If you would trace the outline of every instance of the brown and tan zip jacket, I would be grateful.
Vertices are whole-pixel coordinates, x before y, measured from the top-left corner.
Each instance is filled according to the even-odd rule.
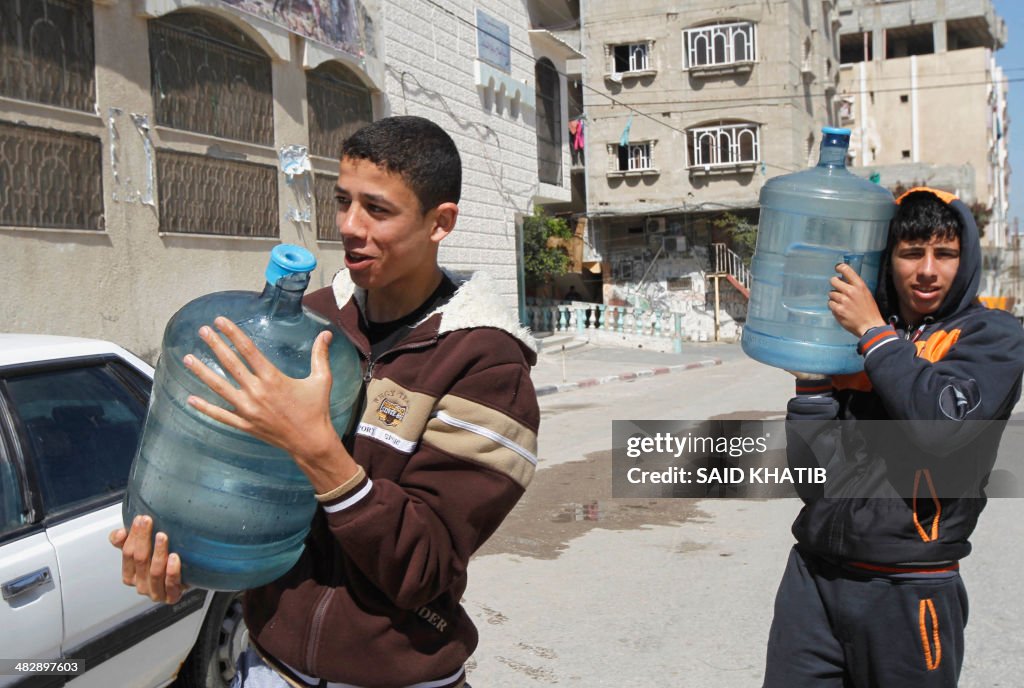
[[[535,467],[539,409],[529,372],[536,359],[531,336],[513,318],[481,272],[462,284],[446,305],[429,315],[397,346],[374,361],[358,313],[363,296],[341,272],[332,286],[307,295],[305,305],[338,325],[363,355],[365,389],[361,411],[344,442],[362,470],[337,498],[320,505],[299,563],[281,579],[245,594],[245,619],[255,644],[265,655],[307,675],[368,688],[404,687],[451,677],[453,686],[459,682],[462,667],[477,645],[477,631],[459,602],[467,584],[467,562],[509,513],[531,480]]]

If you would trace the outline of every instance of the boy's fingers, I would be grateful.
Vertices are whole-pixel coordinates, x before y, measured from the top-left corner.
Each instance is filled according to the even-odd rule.
[[[110,532],[108,536],[109,541],[115,548],[122,549],[128,536],[128,531],[122,527]]]
[[[121,547],[122,551],[122,580],[125,585],[135,585],[135,569],[134,550],[136,546],[137,536],[132,537],[137,525],[141,524],[141,516],[137,516],[130,526],[130,530],[126,532],[125,537]]]
[[[192,395],[187,398],[187,403],[203,414],[226,425],[248,432],[252,430],[252,425],[236,414],[213,404],[198,396]]]
[[[183,362],[187,369],[219,396],[230,404],[235,405],[237,402],[238,390],[221,375],[215,372],[194,355],[188,354],[183,358]],[[228,371],[233,377],[234,372]]]
[[[329,331],[324,331],[315,339],[311,354],[311,376],[317,377],[330,374],[329,347],[332,340],[332,333]]]
[[[857,273],[849,264],[843,263],[836,264],[835,270],[841,274],[844,281],[850,284],[861,284],[864,282]]]
[[[241,385],[244,386],[252,376],[252,373],[235,352],[228,345],[221,336],[208,325],[203,325],[198,332],[200,338],[211,350],[225,372]],[[231,333],[222,324],[228,319],[219,317],[215,320],[219,329],[231,338]],[[241,353],[239,345],[235,343],[236,350]],[[208,385],[213,386],[210,382],[204,379]]]
[[[149,596],[154,601],[161,602],[165,600],[165,579],[168,560],[168,540],[166,534],[161,532],[156,535],[153,554],[148,571],[150,582]]]
[[[129,535],[132,581],[140,594],[148,595],[150,587],[148,574],[152,548],[152,519],[143,515],[133,525]],[[125,556],[129,554],[126,545]]]
[[[276,369],[263,355],[245,332],[229,319],[223,316],[218,316],[214,321],[214,325],[229,339],[248,366],[242,363],[219,337],[211,337],[211,343],[214,338],[220,341],[224,351],[243,369],[239,374],[246,375],[252,374],[261,375],[271,373]],[[222,355],[215,350],[219,359]],[[241,382],[241,378],[235,377]],[[251,367],[252,373],[248,372]],[[231,370],[233,376],[235,371]]]
[[[166,576],[165,580],[166,602],[169,604],[175,604],[180,598],[183,592],[186,588],[181,581],[181,562],[180,557],[176,554],[170,554],[167,559]]]

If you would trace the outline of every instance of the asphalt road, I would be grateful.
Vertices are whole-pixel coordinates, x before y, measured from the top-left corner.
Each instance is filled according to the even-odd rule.
[[[541,398],[540,468],[523,500],[471,564],[465,604],[480,629],[481,644],[471,663],[470,682],[477,688],[517,688],[554,685],[566,686],[742,688],[759,686],[774,596],[792,540],[788,528],[800,505],[795,499],[645,499],[615,500],[610,497],[611,420],[681,420],[717,418],[780,418],[793,385],[788,375],[738,356],[725,358],[719,366],[565,392]],[[1020,687],[1024,661],[1024,636],[1019,629],[1024,603],[1015,591],[1024,552],[1024,500],[992,500],[974,537],[975,551],[962,566],[971,601],[965,665],[960,685],[965,688]]]

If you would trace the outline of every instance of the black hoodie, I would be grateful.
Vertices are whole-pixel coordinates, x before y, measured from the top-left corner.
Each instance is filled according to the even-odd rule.
[[[1020,396],[1024,357],[1024,333],[1018,321],[1006,312],[987,309],[976,301],[982,265],[978,228],[966,205],[943,191],[919,188],[906,192],[928,191],[950,206],[961,218],[960,261],[957,276],[938,311],[912,332],[899,320],[897,296],[887,264],[893,246],[888,246],[876,300],[889,325],[871,329],[861,338],[858,349],[865,358],[864,373],[797,382],[797,396],[789,401],[787,416],[788,456],[791,466],[826,466],[828,474],[826,485],[801,488],[805,505],[792,528],[801,549],[836,560],[898,566],[957,561],[970,552],[969,537],[985,504],[984,492],[1006,420]]]

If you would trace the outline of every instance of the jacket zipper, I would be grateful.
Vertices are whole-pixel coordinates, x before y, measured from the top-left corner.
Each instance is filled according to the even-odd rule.
[[[363,377],[363,381],[364,385],[368,385],[372,377],[373,370],[376,360],[371,357],[371,353],[367,352],[366,351],[365,356],[367,364]]]
[[[313,616],[311,620],[311,634],[310,634],[306,660],[308,672],[314,676],[318,676],[315,663],[316,657],[316,650],[321,632],[323,619],[326,613],[327,607],[330,600],[333,596],[334,588],[327,587],[324,591],[314,610]]]
[[[383,352],[374,359],[371,352],[362,352],[366,360],[367,365],[363,375],[363,381],[367,386],[372,379],[373,371],[378,360],[383,356],[402,351],[424,348],[434,345],[439,340],[439,335],[434,335],[430,340],[401,345]]]

